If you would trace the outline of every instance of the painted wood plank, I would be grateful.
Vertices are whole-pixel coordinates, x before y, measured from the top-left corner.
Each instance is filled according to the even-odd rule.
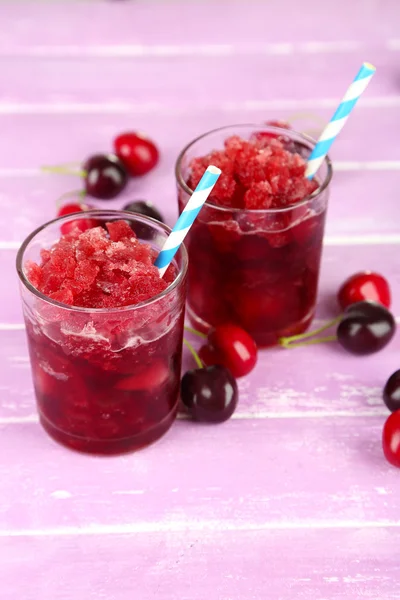
[[[229,9],[225,3],[215,3],[210,0],[193,2],[177,1],[163,3],[146,0],[135,0],[135,2],[110,2],[97,4],[94,11],[92,2],[27,3],[23,5],[12,2],[2,4],[1,15],[3,30],[0,49],[5,53],[29,52],[39,48],[76,46],[80,49],[92,46],[107,46],[141,44],[243,44],[282,42],[295,43],[315,41],[361,41],[370,45],[398,36],[396,0],[386,0],[384,4],[374,1],[354,0],[350,3],[342,0],[335,5],[312,0],[305,0],[301,10],[297,10],[293,19],[287,17],[293,13],[293,0],[270,0],[267,4],[254,0],[246,2],[229,2]],[[346,20],[340,17],[346,13]]]
[[[326,227],[326,244],[348,243],[352,245],[352,236],[382,235],[384,241],[396,240],[399,232],[400,205],[398,199],[398,189],[400,185],[400,160],[399,170],[387,171],[337,171],[331,185],[330,201]],[[58,199],[68,191],[79,190],[82,184],[78,177],[55,174],[46,174],[34,176],[20,177],[16,175],[0,178],[0,206],[3,216],[0,226],[0,248],[18,248],[23,239],[37,227],[56,216]],[[132,200],[145,199],[152,201],[160,210],[169,225],[173,225],[177,217],[177,203],[176,186],[173,173],[173,157],[179,152],[176,148],[176,153],[170,152],[157,171],[139,180],[131,180],[125,190],[113,201],[104,202],[88,199],[89,204],[99,208],[122,208]],[[76,200],[77,195],[63,199],[64,203]],[[341,243],[340,235],[345,239]]]
[[[0,129],[3,134],[0,140],[0,175],[10,173],[12,169],[21,169],[21,178],[25,173],[35,173],[42,165],[84,160],[91,152],[110,151],[113,138],[118,133],[130,128],[144,131],[156,141],[162,153],[163,161],[160,167],[173,178],[173,166],[180,150],[194,138],[212,129],[237,123],[261,123],[269,119],[283,118],[292,122],[295,128],[316,134],[331,115],[334,106],[323,108],[317,104],[285,106],[278,101],[271,107],[258,98],[256,103],[242,104],[230,103],[203,110],[195,110],[189,104],[187,113],[181,108],[163,111],[163,103],[158,101],[155,108],[151,103],[138,104],[133,100],[124,113],[113,110],[106,115],[103,108],[108,106],[109,99],[99,107],[103,114],[84,112],[80,114],[53,114],[46,112],[40,115],[0,115]],[[397,132],[400,126],[400,106],[370,107],[361,101],[346,125],[346,132],[337,139],[332,150],[332,159],[338,161],[399,161],[400,144]],[[148,176],[150,183],[159,170]],[[29,143],[19,144],[19,139],[28,139]],[[0,179],[1,190],[5,183]],[[138,185],[145,180],[136,180]]]
[[[3,600],[19,597],[29,600],[53,600],[109,598],[115,600],[125,600],[132,597],[148,600],[161,597],[165,600],[176,600],[178,592],[180,600],[202,600],[206,597],[222,600],[263,600],[267,598],[277,600],[313,600],[317,599],[344,600],[351,598],[387,599],[394,600],[400,598],[398,584],[400,569],[393,548],[399,545],[399,531],[391,529],[375,528],[369,529],[334,530],[210,532],[173,532],[169,533],[79,537],[11,538],[1,540],[4,556],[0,566]],[[60,505],[69,501],[60,499]]]
[[[292,54],[269,55],[265,54],[206,56],[150,56],[102,58],[28,58],[0,58],[0,68],[3,83],[0,98],[1,103],[25,103],[53,105],[59,103],[84,103],[95,104],[100,101],[142,103],[149,102],[158,103],[175,110],[181,106],[195,109],[230,101],[238,103],[257,99],[271,102],[278,99],[301,102],[311,102],[319,98],[329,98],[338,103],[362,63],[368,58],[377,67],[377,75],[363,96],[363,101],[370,102],[375,98],[398,96],[399,89],[395,71],[400,53],[387,50],[367,50],[363,48],[352,53]]]
[[[392,525],[400,526],[399,514],[398,471],[384,460],[380,440],[384,417],[363,418],[232,420],[219,427],[204,426],[179,420],[166,436],[155,445],[140,453],[107,459],[76,454],[56,445],[36,424],[2,425],[0,439],[0,537],[18,531],[40,536],[43,530],[56,535],[94,533],[126,533],[162,531],[277,528],[287,529],[369,527]]]

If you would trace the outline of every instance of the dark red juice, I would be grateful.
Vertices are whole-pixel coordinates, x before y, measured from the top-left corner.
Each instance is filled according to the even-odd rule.
[[[280,337],[300,333],[310,325],[315,309],[327,201],[327,197],[316,179],[309,181],[305,178],[305,153],[310,151],[307,140],[294,132],[270,128],[258,132],[246,125],[243,133],[239,127],[233,128],[238,135],[232,136],[224,129],[212,133],[210,143],[224,145],[223,150],[214,150],[203,155],[196,154],[205,148],[207,134],[187,148],[182,154],[178,163],[178,195],[180,212],[184,208],[190,195],[188,189],[194,188],[205,165],[213,164],[223,170],[220,179],[192,227],[187,239],[190,260],[189,269],[188,312],[195,327],[204,331],[223,322],[235,322],[248,331],[260,346],[269,346],[277,343]]]

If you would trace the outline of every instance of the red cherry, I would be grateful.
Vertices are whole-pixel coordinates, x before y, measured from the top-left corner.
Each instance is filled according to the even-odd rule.
[[[97,226],[97,222],[93,219],[77,219],[64,223],[61,227],[61,232],[64,236],[72,231],[72,230],[77,229],[82,232],[86,230]],[[88,205],[75,203],[71,203],[63,206],[58,210],[57,217],[60,217],[75,213],[83,212],[91,209],[92,207]]]
[[[204,365],[209,366],[221,364],[218,354],[214,348],[206,344],[201,347],[198,353],[199,356]]]
[[[146,174],[155,167],[159,159],[159,151],[153,142],[141,134],[134,132],[128,132],[122,134],[115,138],[114,143],[114,149],[116,154],[124,165],[129,174],[133,176],[137,176]]]
[[[384,454],[389,463],[397,467],[400,467],[400,410],[395,411],[387,419],[383,428],[382,443]]]
[[[352,304],[365,300],[379,303],[390,309],[391,301],[391,296],[389,284],[383,276],[377,273],[367,271],[357,273],[346,280],[341,287],[338,293],[338,300],[340,305],[343,310]]]
[[[71,204],[67,204],[60,207],[57,213],[57,217],[59,217],[78,212],[83,212],[81,211],[89,210],[90,207],[88,205],[77,203],[69,203]]]
[[[210,345],[218,357],[218,363],[229,369],[235,377],[240,377],[248,374],[254,367],[257,361],[257,347],[253,339],[245,330],[234,324],[230,323],[226,323],[211,329],[208,335],[208,340]]]

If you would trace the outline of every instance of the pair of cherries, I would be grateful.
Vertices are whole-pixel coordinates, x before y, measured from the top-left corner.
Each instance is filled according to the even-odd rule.
[[[365,355],[374,353],[384,348],[393,338],[396,328],[396,322],[389,309],[391,301],[390,288],[385,278],[379,274],[371,272],[362,272],[354,275],[344,282],[338,293],[338,301],[343,311],[342,315],[313,331],[291,337],[281,338],[280,342],[282,346],[288,348],[337,340],[342,347],[349,352],[358,355]],[[316,337],[318,334],[336,325],[336,336]]]
[[[240,327],[232,323],[225,323],[210,330],[207,336],[188,327],[187,330],[207,340],[207,344],[203,345],[198,354],[189,343],[185,342],[200,368],[188,371],[182,378],[181,387],[181,399],[194,419],[200,421],[218,423],[225,421],[231,417],[236,408],[238,400],[238,388],[236,379],[250,373],[257,363],[257,347],[252,337]]]
[[[155,144],[143,134],[136,132],[127,132],[117,136],[113,142],[115,154],[97,154],[88,158],[79,174],[83,176],[85,189],[77,194],[82,198],[88,195],[103,200],[113,199],[126,187],[128,176],[137,177],[146,174],[156,166],[159,160],[159,152]],[[163,223],[163,218],[159,211],[150,202],[139,200],[125,205],[123,210],[137,213],[151,217]],[[62,224],[61,231],[64,235],[77,228],[81,232],[98,225],[95,220],[88,218]],[[57,214],[58,218],[69,214],[91,210],[94,206],[81,202],[75,202],[62,205]],[[48,171],[61,172],[69,172],[62,167],[49,167]]]
[[[88,158],[83,164],[80,171],[72,171],[68,166],[52,167],[46,167],[45,170],[52,172],[77,174],[83,176],[84,190],[80,195],[84,196],[88,195],[101,200],[109,200],[115,198],[126,186],[129,176],[136,177],[144,175],[153,169],[159,161],[159,152],[154,142],[141,133],[135,132],[127,132],[119,135],[113,140],[114,153],[102,154],[96,154]]]
[[[86,193],[93,197],[105,200],[115,198],[126,186],[129,175],[133,177],[141,176],[147,173],[155,167],[159,159],[158,149],[152,141],[142,134],[135,132],[127,132],[116,137],[113,142],[114,154],[98,154],[87,159],[83,166],[83,171]]]
[[[386,279],[381,274],[370,272],[356,273],[346,281],[340,289],[338,295],[339,304],[344,310],[344,314],[338,326],[337,331],[338,340],[344,348],[355,354],[369,354],[380,350],[390,342],[396,330],[396,323],[392,314],[389,310],[391,303],[390,287]]]

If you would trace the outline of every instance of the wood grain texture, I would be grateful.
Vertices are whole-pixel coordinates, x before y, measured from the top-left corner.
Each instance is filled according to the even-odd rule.
[[[384,461],[380,445],[381,431],[387,412],[381,401],[381,389],[389,374],[400,367],[400,335],[381,354],[361,359],[344,354],[335,344],[289,351],[262,351],[256,371],[240,381],[240,404],[233,420],[220,427],[197,426],[182,415],[165,438],[153,447],[133,455],[104,459],[75,454],[57,445],[43,433],[37,421],[14,265],[19,242],[35,227],[54,216],[58,196],[81,185],[78,178],[41,174],[40,165],[82,160],[95,151],[110,151],[113,135],[128,128],[144,130],[159,143],[163,158],[155,173],[130,183],[123,195],[106,206],[119,208],[132,199],[147,198],[157,204],[171,225],[176,217],[176,194],[173,169],[178,152],[189,140],[209,129],[238,122],[261,122],[276,117],[292,120],[296,128],[316,133],[331,115],[346,86],[364,59],[376,64],[378,73],[331,151],[335,167],[321,275],[317,322],[336,316],[335,292],[343,279],[355,271],[368,268],[384,272],[392,285],[394,314],[400,319],[399,205],[400,151],[399,4],[397,0],[339,0],[337,4],[311,0],[225,1],[124,0],[61,2],[4,2],[0,4],[0,269],[3,281],[0,305],[0,600],[152,600],[156,598],[191,600],[359,600],[399,600],[400,473]],[[184,369],[193,364],[186,356]]]
[[[236,103],[233,94],[225,105],[194,108],[190,102],[184,109],[179,97],[173,108],[165,107],[161,101],[154,105],[149,102],[135,102],[135,97],[128,103],[112,103],[108,100],[93,105],[62,103],[57,114],[53,114],[46,104],[40,113],[32,109],[32,114],[1,114],[3,108],[8,109],[8,105],[0,102],[0,125],[3,135],[0,141],[1,169],[29,169],[37,172],[41,165],[83,159],[89,153],[100,149],[109,150],[115,132],[128,127],[145,127],[147,133],[156,138],[163,153],[160,168],[170,168],[176,160],[176,148],[180,149],[197,136],[213,128],[238,123],[260,123],[266,120],[280,117],[292,121],[299,130],[314,130],[329,118],[336,106],[337,95],[329,100],[329,107],[324,107],[323,93],[319,92],[318,98],[312,100],[305,105],[295,99],[288,107],[278,99],[273,104],[250,95],[246,102]],[[346,130],[332,148],[332,160],[355,161],[399,160],[400,143],[396,133],[400,125],[399,109],[400,98],[391,105],[368,106],[368,96],[360,100],[357,110],[346,125]],[[235,60],[229,62],[230,68],[235,68]],[[25,138],[30,143],[16,143]],[[75,135],[65,136],[66,129]],[[371,86],[378,87],[375,79]],[[361,137],[363,144],[355,142]],[[10,147],[14,140],[16,147]]]
[[[343,236],[350,246],[353,242],[352,237],[380,235],[382,241],[387,244],[392,239],[399,243],[398,219],[400,218],[400,207],[398,199],[398,187],[400,183],[400,160],[398,171],[349,171],[336,173],[332,187],[326,231],[326,244],[345,243],[337,239]],[[0,172],[0,207],[5,218],[0,222],[0,248],[16,248],[30,232],[44,222],[54,218],[57,208],[57,200],[66,192],[77,190],[83,186],[78,177],[51,174],[32,176],[16,175],[2,178]],[[108,208],[121,208],[130,201],[145,198],[151,200],[160,210],[169,224],[173,225],[177,217],[176,187],[173,174],[174,165],[163,164],[155,174],[140,181],[130,181],[123,193],[115,200],[106,202]],[[100,201],[90,200],[91,204],[100,208],[106,205]],[[174,145],[175,151],[171,151],[172,157],[179,152],[179,146]],[[371,203],[371,209],[365,210],[366,203]],[[69,201],[77,200],[77,196],[72,195]]]
[[[258,41],[264,44],[290,42],[295,45],[303,42],[348,40],[361,42],[368,47],[398,36],[398,5],[396,0],[355,0],[350,3],[337,5],[323,4],[318,0],[307,0],[301,12],[290,0],[269,0],[265,2],[252,0],[244,5],[240,0],[231,0],[227,3],[215,3],[211,0],[163,0],[159,1],[137,0],[133,2],[111,2],[98,3],[88,1],[66,6],[65,2],[48,2],[19,5],[8,1],[2,11],[2,22],[4,26],[1,49],[7,55],[16,51],[27,52],[36,48],[75,46],[80,54],[97,46],[105,47],[114,46],[118,48],[138,42],[150,47],[159,44],[189,46],[202,43],[229,44],[239,48]],[[346,19],[341,19],[342,13],[346,9]],[[308,18],[311,13],[315,19]],[[158,18],[153,14],[156,9]],[[270,26],[266,30],[266,21]]]
[[[267,598],[309,600],[321,599],[344,600],[359,598],[396,600],[400,597],[398,582],[400,575],[398,561],[391,551],[392,546],[400,543],[398,530],[377,528],[371,531],[367,529],[334,530],[207,532],[174,532],[150,535],[146,534],[79,537],[9,538],[1,541],[5,556],[0,567],[0,575],[8,574],[2,584],[3,597],[8,599],[18,595],[26,600],[69,600],[76,597],[91,600],[106,598],[117,600],[160,597],[164,600],[175,600],[178,592],[180,600],[204,600],[206,589],[209,596],[223,600],[263,600]],[[20,574],[21,567],[25,576],[22,582]],[[27,587],[25,579],[31,583]]]
[[[287,529],[370,527],[390,525],[400,528],[400,497],[398,493],[398,471],[387,463],[382,454],[380,440],[384,417],[315,418],[232,420],[218,430],[212,427],[179,420],[159,443],[135,455],[103,459],[68,452],[44,435],[36,423],[1,425],[0,452],[0,536],[26,535],[41,536],[70,534],[113,533],[196,530]],[[14,456],[12,471],[6,454]],[[19,451],[23,439],[24,454]]]
[[[51,48],[46,50],[51,57],[25,56],[12,58],[0,57],[0,68],[4,85],[0,97],[7,103],[11,98],[17,111],[19,103],[28,100],[31,105],[48,103],[50,112],[56,109],[57,103],[78,103],[96,105],[106,100],[110,103],[151,104],[175,111],[179,105],[194,110],[228,104],[230,99],[237,104],[256,99],[276,103],[278,99],[294,102],[312,104],[315,100],[315,80],[320,81],[319,98],[331,99],[332,104],[338,96],[338,89],[345,90],[355,74],[353,65],[359,65],[365,60],[366,48],[355,48],[336,52],[308,53],[297,51],[269,53],[263,52],[261,47],[256,54],[249,49],[237,54],[233,51],[219,52],[211,47],[209,53],[196,51],[196,47],[187,54],[178,46],[170,57],[168,47],[160,46],[154,56],[149,48],[136,48],[131,46],[126,49],[126,55],[114,60],[112,49],[94,57],[70,57],[62,55],[62,50],[57,50],[53,58]],[[396,73],[400,51],[380,47],[369,50],[370,59],[382,75],[382,82],[379,88],[373,85],[365,95],[368,103],[378,99],[396,96],[399,90],[399,83]],[[160,85],[165,67],[165,60],[170,60],[174,67],[169,74],[169,83],[160,99]],[[34,89],[28,90],[20,75],[28,70],[36,83]],[[307,60],[307,71],[303,67],[306,54]],[[213,95],[207,93],[211,85],[213,90]],[[60,59],[63,63],[60,71]]]

